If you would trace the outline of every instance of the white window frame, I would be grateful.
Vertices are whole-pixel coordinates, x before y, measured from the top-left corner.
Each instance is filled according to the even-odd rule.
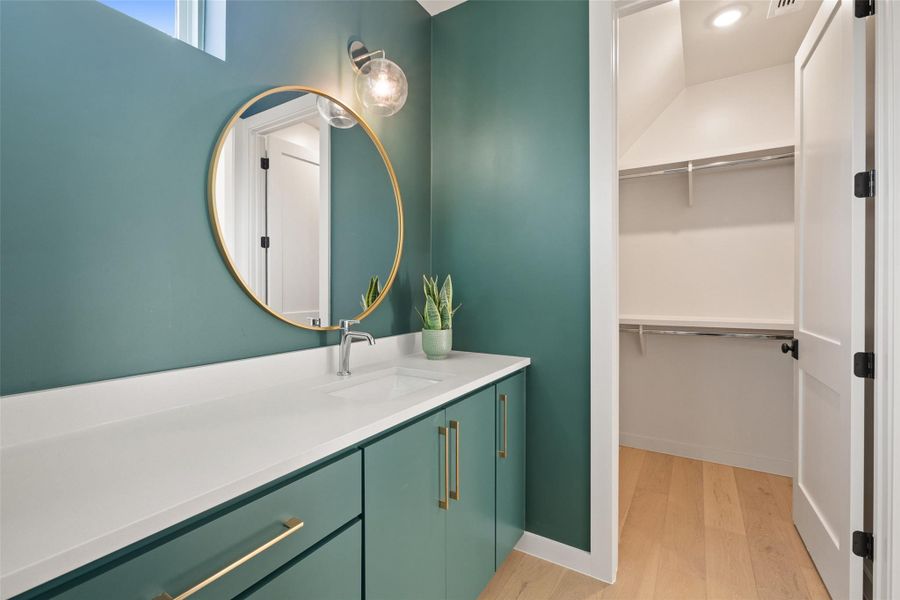
[[[204,49],[204,17],[206,0],[175,0],[175,37],[199,49]]]

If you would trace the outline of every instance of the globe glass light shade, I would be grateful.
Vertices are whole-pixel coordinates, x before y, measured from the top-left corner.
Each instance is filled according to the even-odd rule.
[[[320,114],[330,126],[340,129],[348,129],[353,127],[357,123],[354,117],[350,113],[340,106],[324,96],[317,97],[317,108]]]
[[[356,77],[355,87],[357,96],[367,111],[378,116],[390,116],[396,113],[404,106],[408,92],[408,85],[406,77],[402,70],[396,63],[384,58],[373,58],[364,64],[359,70]]]

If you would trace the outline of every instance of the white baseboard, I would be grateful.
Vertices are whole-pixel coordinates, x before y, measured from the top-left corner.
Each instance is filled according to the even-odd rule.
[[[792,461],[771,457],[755,455],[680,442],[620,432],[620,444],[629,447],[670,454],[677,456],[711,462],[784,476],[793,477],[793,465]]]
[[[598,579],[592,572],[591,553],[526,531],[515,546],[516,550],[580,573]]]

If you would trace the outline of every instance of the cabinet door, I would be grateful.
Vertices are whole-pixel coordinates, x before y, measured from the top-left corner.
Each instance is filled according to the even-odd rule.
[[[441,411],[391,434],[364,449],[364,471],[365,587],[367,600],[424,600],[444,598],[446,593],[445,556],[447,511],[439,506],[439,501],[446,498],[445,477],[445,454],[447,439],[438,429],[445,429],[445,413]]]
[[[491,387],[447,408],[446,414],[450,439],[450,501],[447,517],[447,598],[451,600],[474,600],[485,587],[493,575],[495,559],[495,533],[494,528],[495,506],[495,389]]]
[[[525,524],[525,375],[521,372],[497,384],[497,450],[496,454],[497,474],[496,521],[496,567],[500,566],[523,534]]]
[[[354,600],[362,598],[362,523],[357,522],[297,562],[288,565],[271,577],[239,596],[237,600],[280,600],[303,599],[328,600]]]

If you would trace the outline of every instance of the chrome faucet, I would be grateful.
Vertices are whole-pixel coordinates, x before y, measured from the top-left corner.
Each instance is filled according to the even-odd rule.
[[[371,334],[365,332],[353,331],[349,330],[351,326],[359,323],[359,320],[341,320],[340,321],[341,334],[340,351],[340,368],[336,375],[341,376],[350,376],[349,361],[351,345],[354,339],[363,339],[367,340],[370,346],[375,344],[375,341]]]

